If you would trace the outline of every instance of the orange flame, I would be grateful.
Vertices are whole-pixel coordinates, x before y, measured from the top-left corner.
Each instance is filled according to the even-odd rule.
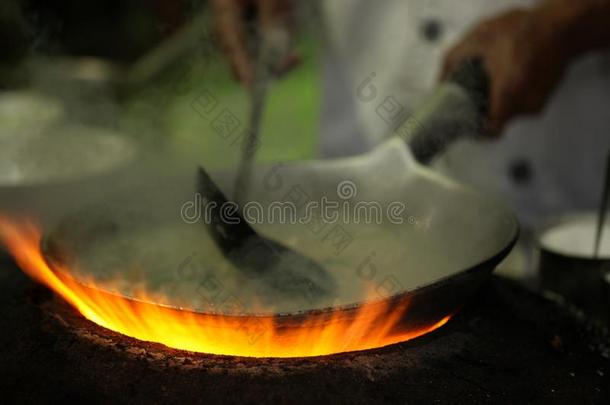
[[[85,286],[67,275],[66,269],[50,269],[40,250],[41,230],[29,221],[17,221],[0,217],[0,236],[22,270],[32,278],[46,285],[62,297],[85,317],[96,324],[139,340],[157,342],[173,348],[205,353],[257,357],[297,357],[314,356],[376,348],[412,339],[437,329],[449,321],[449,315],[432,324],[416,330],[398,331],[397,325],[406,313],[406,304],[392,309],[386,304],[365,304],[350,317],[339,316],[335,313],[323,313],[318,316],[310,316],[289,327],[280,323],[271,316],[227,316],[197,313],[151,304],[156,301],[143,290],[130,299],[109,293],[98,288]]]

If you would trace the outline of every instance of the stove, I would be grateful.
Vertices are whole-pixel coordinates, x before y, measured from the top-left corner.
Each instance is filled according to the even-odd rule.
[[[522,403],[527,402],[608,403],[610,396],[610,344],[604,331],[586,322],[556,303],[541,297],[504,278],[494,277],[477,298],[441,328],[415,340],[378,349],[310,358],[290,359],[244,358],[200,354],[171,349],[159,344],[139,341],[107,330],[88,321],[48,290],[32,282],[7,259],[3,259],[0,283],[0,319],[2,323],[0,369],[0,396],[6,402],[16,401],[159,402],[253,403],[268,402],[280,403],[343,402],[347,403],[414,402]]]

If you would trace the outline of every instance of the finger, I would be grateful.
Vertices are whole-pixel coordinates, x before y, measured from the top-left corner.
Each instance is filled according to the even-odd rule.
[[[213,4],[216,21],[216,29],[220,41],[221,49],[230,63],[233,73],[237,80],[250,87],[252,81],[252,63],[247,50],[244,24],[243,17],[243,2],[238,0],[213,0]]]
[[[513,84],[513,80],[500,79],[504,77],[508,78],[509,76],[496,75],[496,80],[492,81],[489,114],[485,127],[487,136],[496,137],[501,134],[507,122],[515,115],[516,101],[516,96]]]
[[[456,69],[457,62],[455,62],[461,58],[462,51],[460,50],[461,46],[459,46],[449,50],[444,59],[439,78],[439,80],[443,81],[447,80]]]
[[[292,0],[258,0],[259,21],[262,29],[263,30],[279,28],[288,31],[289,27],[294,25],[289,23],[291,23],[294,16],[294,6]]]
[[[478,36],[471,35],[458,45],[448,51],[444,60],[441,71],[440,80],[448,80],[462,65],[467,60],[479,57],[482,58],[485,53],[485,48],[481,40],[477,38]]]
[[[279,64],[277,68],[277,75],[281,76],[291,71],[300,65],[302,61],[301,57],[298,53],[293,51],[288,54]]]
[[[280,76],[287,73],[300,64],[301,60],[300,56],[295,52],[291,50],[292,36],[294,24],[292,23],[294,19],[294,3],[290,0],[259,0],[258,4],[259,18],[258,20],[262,35],[271,45],[274,55],[272,62],[274,74]]]

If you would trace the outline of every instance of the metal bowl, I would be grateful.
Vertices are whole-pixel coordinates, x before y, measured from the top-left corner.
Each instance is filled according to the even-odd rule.
[[[605,302],[605,286],[604,277],[610,269],[610,226],[606,225],[602,242],[602,249],[598,257],[594,257],[594,238],[596,227],[596,213],[588,212],[564,215],[550,221],[539,229],[538,233],[537,242],[540,253],[538,265],[541,287],[560,294],[569,301],[582,309],[589,315],[603,319],[607,318],[610,309]]]

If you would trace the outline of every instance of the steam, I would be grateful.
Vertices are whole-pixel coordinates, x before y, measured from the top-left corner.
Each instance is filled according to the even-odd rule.
[[[20,162],[35,162],[28,171],[36,181],[15,181],[26,177],[4,176],[0,182],[0,209],[5,216],[33,218],[40,223],[47,248],[55,245],[55,256],[47,250],[49,260],[63,261],[79,281],[91,280],[129,298],[143,286],[166,305],[199,311],[237,314],[266,313],[292,313],[305,310],[357,304],[365,300],[382,300],[453,274],[458,269],[465,269],[496,252],[508,236],[496,231],[506,220],[505,213],[450,182],[442,181],[419,167],[406,152],[402,141],[387,143],[370,155],[331,162],[316,162],[257,167],[252,174],[252,199],[266,205],[291,198],[296,188],[310,199],[335,198],[338,184],[349,180],[359,188],[358,196],[347,194],[351,205],[362,199],[387,204],[395,200],[407,203],[407,225],[327,223],[297,224],[268,223],[260,225],[260,232],[315,260],[339,281],[340,287],[336,295],[313,302],[300,297],[279,296],[263,279],[249,278],[220,254],[203,223],[185,224],[180,215],[184,202],[192,199],[196,189],[195,168],[202,163],[209,169],[211,165],[201,161],[203,154],[220,156],[231,167],[231,158],[240,156],[240,130],[222,131],[226,123],[245,122],[248,101],[242,88],[234,83],[225,98],[215,88],[232,82],[217,52],[203,53],[213,41],[196,33],[202,53],[190,60],[184,72],[174,72],[174,79],[151,73],[143,74],[153,80],[136,103],[125,98],[125,80],[140,84],[122,67],[89,58],[66,59],[42,53],[38,44],[24,63],[29,91],[38,100],[31,104],[19,104],[20,93],[0,101],[16,108],[19,128],[0,127],[0,142],[12,144],[23,158]],[[171,107],[187,109],[197,120],[204,120],[206,131],[192,138],[214,139],[217,143],[203,150],[204,142],[170,138],[169,119],[159,120],[160,114],[176,115],[166,101],[167,91],[179,101]],[[126,143],[118,149],[86,142],[83,150],[67,148],[67,137],[89,137],[92,131],[118,135]],[[2,172],[23,171],[14,154],[2,155]],[[233,184],[234,174],[229,170],[212,173],[225,191]],[[192,77],[199,74],[216,78],[194,92]],[[184,133],[203,127],[180,122]],[[41,148],[43,138],[54,147]],[[42,44],[49,42],[41,36],[35,43]],[[489,212],[485,218],[476,218],[482,212]]]

